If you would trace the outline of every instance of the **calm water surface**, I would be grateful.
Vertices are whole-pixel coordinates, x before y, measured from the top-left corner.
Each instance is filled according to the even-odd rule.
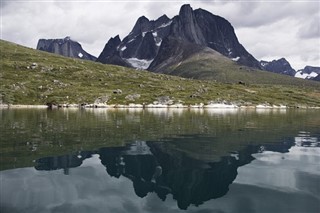
[[[0,213],[29,212],[98,212],[163,213],[168,212],[231,213],[271,212],[310,213],[320,212],[320,110],[169,110],[165,109],[149,110],[71,110],[1,109],[0,114],[1,153],[0,162]]]

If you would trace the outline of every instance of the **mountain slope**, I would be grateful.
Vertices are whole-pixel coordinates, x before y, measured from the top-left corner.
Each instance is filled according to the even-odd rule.
[[[68,57],[95,61],[96,57],[93,56],[88,53],[84,50],[83,50],[81,45],[77,42],[70,39],[70,37],[67,37],[63,39],[39,39],[37,46],[37,49],[40,50]]]
[[[211,101],[223,101],[236,103],[242,105],[253,105],[267,102],[271,104],[286,104],[290,106],[299,106],[303,105],[314,106],[320,106],[320,83],[315,81],[307,81],[300,79],[296,81],[288,81],[291,85],[283,86],[271,81],[268,85],[232,84],[225,84],[212,81],[201,81],[153,73],[146,71],[138,71],[123,67],[103,64],[85,60],[69,58],[25,47],[5,41],[0,40],[0,65],[1,69],[0,78],[0,104],[43,104],[50,103],[71,104],[92,103],[96,101],[105,101],[109,104],[127,104],[131,103],[142,104],[148,104],[167,96],[176,103],[192,104],[199,103],[207,103]],[[195,54],[186,59],[191,61]],[[134,101],[132,97],[137,97]]]
[[[210,48],[183,41],[170,37],[164,39],[160,48],[159,53],[155,59],[151,64],[149,68],[155,72],[197,79],[208,80],[215,80],[219,82],[230,83],[239,83],[239,82],[251,84],[268,84],[303,85],[305,82],[290,76],[282,75],[274,73],[263,71],[245,66],[239,65],[235,59],[231,60],[218,52]]]

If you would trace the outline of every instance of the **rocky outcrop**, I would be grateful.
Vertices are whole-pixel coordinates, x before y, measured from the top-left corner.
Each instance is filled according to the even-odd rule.
[[[285,58],[281,58],[281,59],[270,61],[272,62],[264,61],[260,61],[260,65],[262,68],[264,70],[280,74],[286,74],[284,75],[294,76],[296,73],[296,71],[292,68],[290,64]]]
[[[39,50],[57,54],[68,57],[95,61],[96,57],[93,56],[85,51],[82,47],[78,42],[74,41],[69,37],[65,37],[64,39],[41,39],[38,41],[37,48]]]

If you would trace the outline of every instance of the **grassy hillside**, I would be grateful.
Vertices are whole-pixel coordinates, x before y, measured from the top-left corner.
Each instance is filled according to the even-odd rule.
[[[275,79],[268,80],[268,84],[258,84],[248,81],[248,77],[242,80],[248,84],[242,85],[237,83],[218,83],[211,80],[195,80],[172,76],[151,73],[147,71],[139,71],[118,66],[106,65],[88,61],[68,58],[36,50],[0,40],[1,56],[0,92],[1,96],[0,102],[8,104],[45,104],[49,102],[64,103],[92,103],[99,97],[109,97],[109,104],[151,103],[161,96],[168,96],[176,102],[181,102],[185,104],[204,103],[211,101],[223,100],[235,102],[242,104],[258,104],[266,102],[273,104],[286,104],[292,106],[302,105],[315,106],[320,106],[320,83],[296,79],[292,80],[299,84],[283,86]],[[185,62],[177,70],[187,65],[189,70],[196,71],[199,67]],[[139,98],[131,100],[125,97],[139,93]],[[121,89],[122,94],[114,94],[113,90]],[[229,73],[223,74],[228,78]],[[205,59],[204,63],[210,63]]]
[[[192,55],[181,63],[171,67],[164,73],[190,78],[211,80],[215,80],[219,82],[228,83],[233,83],[244,82],[250,84],[270,84],[302,86],[316,87],[320,88],[320,84],[316,82],[305,81],[304,79],[300,79],[285,75],[264,71],[259,70],[240,65],[236,62],[231,60],[215,51],[208,48],[204,50]]]

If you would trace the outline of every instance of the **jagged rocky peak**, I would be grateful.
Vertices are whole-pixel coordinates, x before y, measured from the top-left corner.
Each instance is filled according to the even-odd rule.
[[[284,58],[281,58],[277,60],[272,60],[271,62],[265,61],[260,61],[260,65],[262,69],[268,71],[276,73],[288,75],[293,76],[295,76],[296,72],[291,66],[289,62]]]
[[[151,23],[150,23],[149,19],[144,16],[140,16],[142,17],[139,17],[130,34],[137,35],[142,34],[140,33],[150,31],[151,27]]]
[[[174,17],[172,25],[170,34],[175,37],[180,38],[193,43],[205,45],[205,40],[202,34],[202,30],[201,30],[195,17],[194,12],[190,5],[186,4],[181,7],[179,14],[179,16]]]
[[[78,42],[71,39],[70,36],[68,36],[62,39],[39,39],[37,46],[37,49],[40,50],[48,52],[57,54],[68,57],[77,58],[95,61],[97,57],[95,57],[83,50],[82,46]]]
[[[119,35],[116,36],[111,38],[110,38],[106,45],[105,46],[102,52],[99,56],[97,60],[98,61],[102,62],[104,60],[113,55],[117,52],[117,49],[121,42]]]
[[[193,10],[191,6],[189,5],[191,4],[186,4],[182,5],[179,12],[179,16],[182,18],[186,18],[187,16],[187,18],[192,17],[193,13]]]
[[[120,55],[119,50],[121,42],[119,35],[116,36],[111,38],[110,38],[103,50],[99,56],[96,61],[102,63],[107,64],[111,64],[129,67],[131,67]]]
[[[127,37],[132,38],[139,35],[145,35],[145,33],[149,32],[153,32],[155,33],[159,31],[160,29],[165,27],[169,25],[171,20],[165,15],[162,16],[155,20],[150,20],[144,16],[141,16],[137,21],[129,35]],[[125,37],[124,42],[126,41],[126,38]]]
[[[163,24],[164,24],[168,23],[172,20],[166,16],[168,15],[163,14],[165,15],[163,15],[156,20],[154,21],[155,25],[155,29],[156,28],[163,26]]]

